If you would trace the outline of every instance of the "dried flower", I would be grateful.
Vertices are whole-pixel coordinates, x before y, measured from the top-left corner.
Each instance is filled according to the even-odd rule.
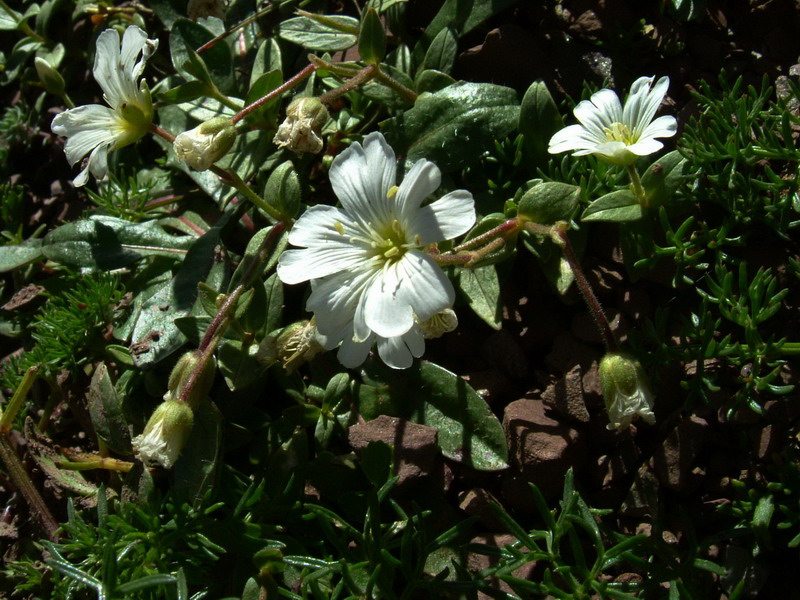
[[[223,117],[215,117],[188,131],[180,133],[173,142],[173,147],[177,156],[195,170],[202,171],[209,169],[212,165],[223,157],[230,149],[236,139],[236,132],[229,118]]]
[[[600,361],[599,370],[604,399],[610,422],[607,429],[625,429],[635,420],[639,418],[650,424],[655,423],[655,416],[652,410],[653,401],[646,374],[638,360],[628,355],[619,353],[609,353]]]
[[[286,148],[300,155],[306,152],[317,154],[323,149],[323,142],[320,136],[321,129],[329,119],[327,108],[317,98],[309,97],[300,97],[291,102],[286,111],[287,117],[279,127],[273,141],[279,148]]]

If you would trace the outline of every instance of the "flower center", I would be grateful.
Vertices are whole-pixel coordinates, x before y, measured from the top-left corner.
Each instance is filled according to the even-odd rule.
[[[376,257],[390,264],[399,260],[412,245],[408,242],[406,234],[400,222],[395,218],[390,224],[381,228],[376,228],[372,243],[374,251],[373,257]]]
[[[633,145],[636,141],[634,134],[625,124],[616,122],[607,127],[604,128],[604,132],[608,141],[611,142],[621,142],[627,145]]]

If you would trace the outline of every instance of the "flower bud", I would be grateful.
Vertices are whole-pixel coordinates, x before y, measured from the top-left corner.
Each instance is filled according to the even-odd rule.
[[[236,132],[229,118],[223,117],[215,117],[203,123],[191,130],[181,133],[175,138],[173,145],[176,155],[194,169],[200,171],[207,170],[213,164],[224,156],[230,149],[236,137]]]
[[[316,97],[301,97],[292,101],[286,111],[287,117],[279,127],[273,141],[279,148],[287,148],[299,155],[308,152],[316,154],[322,150],[323,142],[320,136],[321,129],[329,119],[328,110]]]
[[[458,320],[455,312],[450,308],[446,308],[431,317],[425,321],[417,323],[425,339],[434,339],[442,336],[443,334],[451,332],[457,328],[458,324]]]
[[[639,361],[629,355],[618,353],[608,353],[600,362],[599,371],[604,399],[610,422],[607,428],[611,430],[628,428],[634,420],[640,418],[650,424],[655,423],[655,416],[652,410],[653,402],[651,393],[646,375]]]
[[[49,63],[41,57],[36,57],[34,63],[38,76],[46,91],[57,96],[63,96],[65,91],[65,81],[59,72]]]
[[[165,399],[178,401],[195,368],[199,365],[201,359],[199,351],[191,351],[184,354],[177,362],[170,375],[168,382],[168,391]],[[216,364],[213,355],[204,365],[187,396],[184,400],[192,407],[196,407],[207,395],[213,383],[216,372]]]
[[[156,464],[168,469],[172,467],[177,460],[193,426],[193,412],[189,405],[177,400],[169,399],[167,395],[165,400],[154,412],[141,435],[137,436],[133,439],[134,452],[148,466]]]
[[[276,342],[278,357],[282,362],[287,373],[292,373],[302,364],[311,360],[318,354],[326,351],[317,338],[317,329],[314,320],[312,320],[296,322],[284,328],[278,336]]]

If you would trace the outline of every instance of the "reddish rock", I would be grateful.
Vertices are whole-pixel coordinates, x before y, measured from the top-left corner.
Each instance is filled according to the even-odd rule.
[[[704,438],[708,425],[705,419],[692,415],[677,425],[654,454],[653,460],[656,474],[662,484],[675,491],[685,491],[692,479],[691,472],[694,461],[703,444]]]
[[[350,445],[357,451],[363,450],[371,442],[383,442],[393,447],[396,473],[399,477],[397,486],[402,487],[412,481],[429,476],[440,468],[439,450],[437,444],[438,428],[417,424],[398,418],[383,415],[371,421],[354,425],[349,428],[348,437]]]
[[[560,423],[547,414],[543,402],[538,400],[522,399],[511,403],[506,408],[503,423],[508,443],[511,466],[526,480],[536,484],[546,497],[559,494],[562,488],[564,475],[567,469],[581,463],[582,454],[577,431],[567,425]]]
[[[582,381],[583,368],[579,365],[575,365],[566,375],[546,389],[542,395],[542,401],[561,416],[569,420],[587,424],[591,419],[586,406]]]
[[[490,491],[480,488],[473,488],[462,492],[458,496],[459,504],[459,508],[469,515],[478,517],[481,523],[493,531],[503,531],[505,527],[492,510],[491,504],[501,504]]]

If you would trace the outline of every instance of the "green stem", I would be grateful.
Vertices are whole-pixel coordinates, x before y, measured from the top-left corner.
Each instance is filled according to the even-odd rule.
[[[638,172],[633,164],[630,164],[626,166],[634,192],[643,208],[648,208],[648,201],[647,196],[641,182]]]
[[[46,536],[53,542],[57,539],[56,532],[59,526],[43,499],[38,490],[34,485],[16,453],[10,445],[6,435],[0,433],[0,458],[5,466],[6,471],[9,476],[26,501],[28,505],[34,520]]]
[[[287,219],[278,211],[252,190],[233,170],[222,172],[229,177],[233,186],[249,200],[275,220],[283,222]]]
[[[312,74],[316,68],[315,64],[310,64],[290,79],[264,96],[238,112],[231,120],[232,124],[235,125],[249,114],[296,85]]]
[[[0,435],[4,435],[10,430],[15,419],[26,397],[38,375],[39,369],[39,365],[34,365],[27,370],[0,418]]]
[[[411,104],[415,103],[418,97],[418,94],[409,88],[403,85],[382,71],[378,65],[376,65],[376,79],[385,85],[391,88],[404,98]]]
[[[208,91],[210,96],[229,108],[237,112],[241,110],[242,106],[235,102],[224,94],[222,94],[216,86],[212,84],[209,87]]]

